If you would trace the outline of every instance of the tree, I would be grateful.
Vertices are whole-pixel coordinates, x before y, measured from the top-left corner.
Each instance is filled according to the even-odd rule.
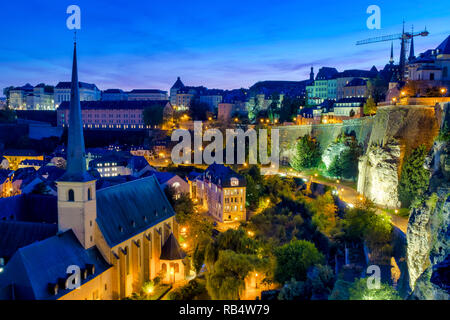
[[[50,189],[45,182],[41,182],[41,183],[36,184],[33,189],[32,192],[34,194],[46,195],[50,194]]]
[[[402,167],[398,189],[399,199],[403,207],[409,207],[417,196],[421,195],[427,189],[429,181],[429,171],[423,167],[424,162],[428,152],[426,146],[422,145],[412,151],[412,152],[405,160]]]
[[[377,77],[373,79],[369,79],[367,82],[367,89],[368,95],[369,97],[373,97],[375,103],[377,103],[385,100],[386,94],[388,90],[388,83],[378,75]]]
[[[402,300],[395,289],[389,285],[385,283],[381,283],[379,289],[369,289],[367,283],[367,279],[363,278],[360,278],[351,285],[349,289],[349,299],[352,300]]]
[[[324,257],[318,250],[313,243],[305,240],[292,240],[291,242],[275,249],[276,265],[274,276],[275,280],[280,283],[284,283],[292,278],[299,281],[303,281],[306,279],[306,275],[308,268],[316,264],[320,264],[324,261]]]
[[[224,250],[219,253],[218,259],[215,263],[213,269],[209,271],[206,277],[207,281],[206,285],[208,292],[213,300],[239,300],[242,293],[245,288],[245,279],[249,273],[254,269],[255,258],[250,257],[249,255],[237,253],[231,250]]]
[[[16,119],[16,115],[14,110],[6,106],[4,110],[0,110],[0,123],[10,123],[15,121]]]
[[[342,178],[356,180],[358,173],[358,164],[359,158],[362,153],[362,148],[358,145],[356,141],[352,141],[348,144],[349,148],[344,150],[341,154],[335,157],[331,163],[327,171],[328,175],[338,178]]]
[[[190,107],[190,114],[192,119],[198,121],[206,121],[208,117],[208,115],[207,115],[210,110],[209,105],[200,101],[196,99],[191,102]]]
[[[297,116],[297,113],[300,106],[305,104],[305,100],[304,99],[296,98],[292,98],[288,96],[284,96],[283,100],[281,104],[280,115],[280,122],[292,121],[293,117]]]
[[[374,99],[370,96],[366,101],[363,107],[364,116],[365,115],[372,115],[376,113],[377,107]]]
[[[143,110],[143,120],[145,125],[148,126],[157,126],[162,124],[164,120],[164,108],[162,107],[148,107]]]
[[[323,195],[319,196],[316,200],[311,203],[312,210],[314,213],[312,219],[313,224],[317,226],[318,230],[324,233],[325,235],[330,236],[332,232],[336,227],[338,218],[337,217],[337,208],[334,202],[333,196],[330,191]]]
[[[295,153],[291,161],[291,165],[295,170],[300,171],[306,169],[313,168],[317,167],[320,161],[321,152],[320,151],[320,145],[318,141],[314,138],[309,135],[305,135],[297,141],[295,149]]]

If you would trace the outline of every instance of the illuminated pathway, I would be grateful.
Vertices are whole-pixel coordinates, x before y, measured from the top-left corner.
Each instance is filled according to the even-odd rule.
[[[322,184],[334,187],[339,191],[339,198],[347,204],[352,205],[362,200],[362,196],[353,188],[340,184],[336,182],[325,181],[321,181],[317,180],[316,182]],[[403,233],[403,237],[406,234],[408,222],[408,219],[388,212],[377,206],[377,214],[381,214],[383,213],[391,217],[391,223]],[[261,172],[265,171],[264,174],[279,174],[283,175],[285,174],[289,176],[306,179],[311,179],[311,176],[304,175],[300,173],[285,171],[287,172],[274,171],[273,169],[269,169],[261,168]]]

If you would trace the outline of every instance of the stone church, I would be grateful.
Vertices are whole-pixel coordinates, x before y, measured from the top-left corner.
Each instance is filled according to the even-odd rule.
[[[18,248],[0,271],[0,299],[27,300],[50,300],[57,299],[72,300],[121,299],[140,291],[144,282],[159,276],[167,283],[183,279],[188,269],[185,263],[185,255],[177,241],[177,227],[174,210],[171,206],[155,176],[140,179],[96,191],[96,181],[86,170],[85,151],[79,94],[76,47],[75,42],[73,61],[68,139],[67,170],[57,183],[57,195],[58,221],[56,234]],[[11,222],[7,225],[16,231],[1,236],[9,243],[24,241],[16,237],[27,232],[16,232],[27,223]],[[79,287],[74,289],[74,269],[79,271],[81,283]]]

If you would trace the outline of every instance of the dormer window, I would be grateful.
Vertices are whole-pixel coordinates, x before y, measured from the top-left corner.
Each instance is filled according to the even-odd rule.
[[[238,186],[239,184],[239,180],[236,178],[234,177],[230,179],[230,182],[231,186]]]

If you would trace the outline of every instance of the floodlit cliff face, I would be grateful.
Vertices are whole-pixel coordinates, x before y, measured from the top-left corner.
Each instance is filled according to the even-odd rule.
[[[395,208],[399,207],[397,188],[398,184],[398,168],[400,160],[400,146],[397,141],[393,140],[382,146],[373,145],[369,147],[365,154],[360,158],[358,166],[359,177],[358,178],[358,192],[363,193],[369,199],[375,203],[391,208]]]
[[[405,154],[409,154],[412,150],[423,144],[430,148],[439,130],[438,121],[436,116],[434,107],[414,106],[390,106],[379,108],[373,122],[367,149],[365,153],[360,159],[359,165],[358,186],[357,191],[364,195],[379,205],[391,208],[397,208],[401,205],[398,200],[398,195],[397,191],[402,162]]]
[[[450,259],[449,254],[450,246],[450,143],[448,138],[450,123],[450,118],[449,114],[450,104],[440,106],[437,110],[442,116],[438,115],[441,133],[434,144],[426,163],[431,174],[429,191],[416,205],[412,210],[408,225],[407,236],[407,261],[410,283],[412,290],[411,299],[450,299]]]

